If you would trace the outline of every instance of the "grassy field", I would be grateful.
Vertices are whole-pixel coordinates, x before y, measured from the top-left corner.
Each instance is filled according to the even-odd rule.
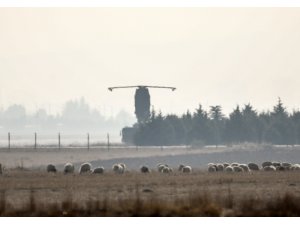
[[[210,173],[202,171],[195,171],[191,174],[184,174],[177,172],[170,174],[162,174],[155,172],[147,175],[132,171],[119,176],[110,172],[100,175],[89,174],[81,175],[77,174],[71,175],[65,175],[61,173],[53,174],[39,171],[10,169],[0,177],[0,216],[7,216],[300,216],[300,172],[295,171],[275,172],[261,172],[228,174],[220,172],[216,173]]]

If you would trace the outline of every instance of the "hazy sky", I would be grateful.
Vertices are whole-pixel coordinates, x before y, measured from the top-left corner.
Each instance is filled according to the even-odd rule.
[[[13,103],[24,104],[30,112],[42,107],[53,113],[60,112],[62,105],[65,101],[83,96],[92,107],[97,108],[109,114],[124,109],[129,112],[134,113],[134,89],[122,89],[109,92],[106,87],[124,85],[157,85],[174,86],[178,88],[175,92],[162,89],[150,89],[152,105],[164,113],[182,113],[189,109],[193,111],[200,103],[207,109],[212,105],[221,105],[227,115],[238,104],[242,105],[250,102],[258,111],[272,109],[279,96],[290,111],[300,108],[300,8],[118,8],[34,8],[0,8],[0,104],[5,108]]]

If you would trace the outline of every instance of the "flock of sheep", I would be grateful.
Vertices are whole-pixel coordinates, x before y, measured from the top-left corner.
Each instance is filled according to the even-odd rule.
[[[261,166],[255,163],[242,164],[236,162],[234,163],[209,163],[207,171],[210,172],[216,172],[220,171],[229,172],[239,172],[262,171],[279,171],[296,170],[300,170],[300,164],[293,164],[285,162],[282,163],[278,162],[263,162]],[[84,163],[79,166],[79,174],[86,173],[103,174],[105,171],[104,167],[97,167],[93,169],[91,163]],[[117,174],[123,174],[128,169],[124,163],[119,163],[112,166],[112,171]],[[158,172],[168,174],[173,172],[173,168],[166,164],[159,163],[156,167]],[[187,165],[179,164],[178,171],[182,173],[192,173],[192,167]],[[63,172],[66,173],[74,173],[74,165],[70,163],[65,164]],[[151,173],[151,170],[149,166],[144,165],[140,167],[140,173]],[[54,165],[50,164],[46,167],[48,172],[55,172],[57,171]]]
[[[104,167],[97,167],[93,169],[91,163],[84,163],[80,165],[79,170],[79,174],[86,173],[103,174],[105,170],[104,171]],[[112,171],[116,173],[121,174],[125,172],[126,170],[126,166],[124,163],[120,163],[118,164],[114,164],[112,167]],[[63,172],[66,174],[75,172],[75,166],[71,163],[67,163],[64,165]],[[52,172],[56,173],[57,171],[56,167],[52,164],[49,164],[47,167],[47,172]]]
[[[239,172],[262,171],[279,171],[300,170],[300,164],[293,164],[285,162],[271,162],[267,161],[262,163],[261,166],[255,163],[242,164],[237,162],[231,163],[208,163],[207,172],[217,172],[221,171],[228,172]],[[99,167],[93,168],[91,163],[82,163],[79,168],[79,174],[85,173],[102,174],[105,172],[104,167]],[[122,174],[126,172],[128,167],[123,163],[117,163],[112,166],[112,171],[117,174]],[[173,172],[173,168],[166,164],[159,163],[156,167],[157,171],[160,173],[168,174]],[[71,163],[67,163],[64,165],[63,172],[66,174],[75,172],[75,166]],[[187,165],[179,164],[178,171],[182,173],[192,173],[192,167]],[[151,173],[151,170],[149,166],[144,165],[140,167],[140,173]],[[55,165],[51,164],[47,165],[47,172],[57,172]],[[0,174],[4,173],[3,172],[3,168],[0,163]]]
[[[296,170],[300,170],[300,164],[293,164],[285,162],[271,162],[267,161],[262,163],[261,167],[259,167],[259,165],[255,163],[242,164],[238,163],[210,163],[208,165],[208,172],[215,172],[219,171],[232,172],[241,172],[260,171],[258,170],[265,171],[281,171]]]
[[[105,171],[104,167],[97,167],[93,169],[91,163],[84,163],[80,165],[78,173],[80,174],[86,173],[103,174]],[[114,164],[112,167],[112,171],[117,174],[122,174],[126,172],[127,168],[125,164],[123,163],[117,163],[119,164]],[[166,164],[161,164],[161,163],[156,166],[157,167],[157,171],[161,173],[171,173],[173,172],[173,168],[172,168]],[[67,163],[64,165],[63,172],[66,174],[75,172],[75,168],[73,164],[71,163]],[[180,164],[178,170],[179,171],[183,173],[189,173],[193,172],[191,166],[187,166]],[[151,173],[152,170],[151,170],[149,166],[144,165],[140,167],[140,172],[143,173]],[[52,164],[48,164],[50,165],[47,165],[47,172],[52,172],[56,173],[57,171],[56,167]]]

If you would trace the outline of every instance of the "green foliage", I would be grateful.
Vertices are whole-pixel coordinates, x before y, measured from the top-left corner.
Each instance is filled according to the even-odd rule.
[[[277,104],[273,107],[273,111],[269,112],[264,112],[258,113],[250,104],[246,104],[241,110],[239,105],[230,113],[227,119],[222,112],[222,107],[218,105],[214,106],[210,106],[209,112],[205,111],[201,104],[192,114],[189,110],[180,117],[173,115],[163,116],[161,112],[157,112],[153,109],[151,113],[150,118],[146,123],[140,125],[137,129],[134,140],[136,145],[155,145],[159,146],[168,145],[188,145],[202,147],[204,144],[209,145],[234,144],[247,142],[256,143],[268,143],[282,145],[292,145],[300,143],[300,111],[295,111],[291,114],[288,113],[279,97]]]
[[[148,88],[142,87],[141,87],[137,89],[135,95],[135,113],[139,123],[143,123],[149,119],[150,115],[150,96]]]

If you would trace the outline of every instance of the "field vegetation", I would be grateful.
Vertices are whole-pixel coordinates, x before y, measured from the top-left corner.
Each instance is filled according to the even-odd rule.
[[[76,174],[70,175],[65,175],[61,173],[51,174],[44,172],[20,168],[7,170],[0,178],[0,216],[7,216],[300,216],[300,173],[296,171],[239,173],[231,174],[221,173],[209,173],[205,171],[195,171],[191,174],[184,174],[177,172],[170,174],[161,174],[157,172],[146,174],[131,171],[121,175],[108,172],[102,175],[87,174],[83,175]]]

